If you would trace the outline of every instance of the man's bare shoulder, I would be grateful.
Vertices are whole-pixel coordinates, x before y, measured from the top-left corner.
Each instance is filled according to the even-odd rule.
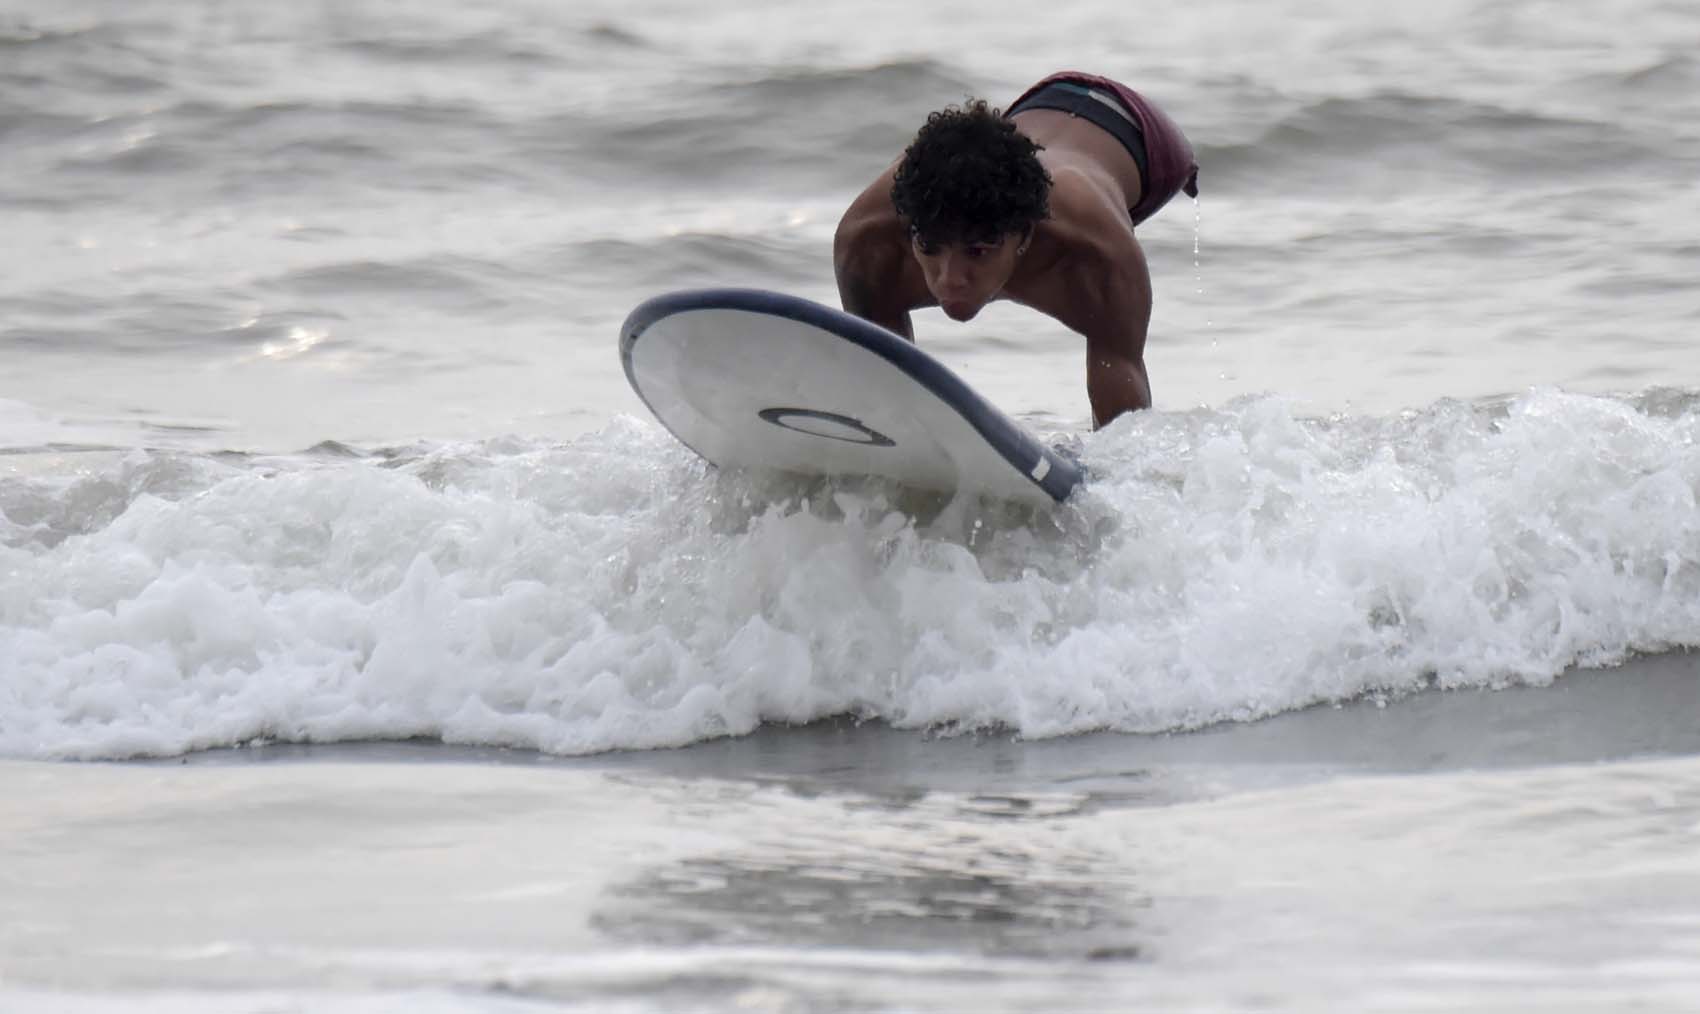
[[[895,164],[879,176],[854,199],[841,217],[838,227],[839,234],[849,234],[858,239],[864,239],[876,236],[883,231],[902,228],[891,199],[891,192],[896,170]]]
[[[847,307],[885,307],[903,300],[909,287],[905,284],[910,265],[907,230],[896,216],[873,212],[856,216],[845,215],[835,234],[833,248],[834,271]]]
[[[1050,215],[1041,225],[1042,242],[1034,252],[1040,255],[1012,295],[1023,303],[1050,316],[1094,342],[1110,341],[1136,349],[1143,347],[1144,323],[1149,314],[1150,292],[1148,269],[1126,209],[1120,205],[1119,190],[1091,171],[1068,167],[1052,169],[1053,182],[1049,202]]]
[[[1049,202],[1050,216],[1046,223],[1052,233],[1073,257],[1096,261],[1105,259],[1115,261],[1127,256],[1137,248],[1131,221],[1120,199],[1120,191],[1105,173],[1071,165],[1053,168]]]
[[[833,253],[835,270],[842,289],[863,290],[856,293],[879,291],[885,296],[882,301],[890,301],[897,290],[908,288],[898,283],[907,275],[910,261],[908,230],[892,205],[889,194],[894,168],[878,179],[854,200],[841,218],[834,235]]]
[[[859,212],[847,212],[840,221],[834,236],[834,260],[843,260],[847,255],[859,260],[872,259],[884,262],[906,253],[909,234],[897,214],[874,209]]]
[[[925,286],[911,257],[909,231],[891,203],[890,193],[895,166],[866,189],[847,209],[835,231],[833,247],[834,272],[843,309],[913,340],[913,331],[907,311],[928,303]]]

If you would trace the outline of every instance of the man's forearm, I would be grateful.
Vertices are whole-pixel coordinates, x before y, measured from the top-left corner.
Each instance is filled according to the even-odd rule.
[[[1150,407],[1152,402],[1148,377],[1142,364],[1129,358],[1089,353],[1087,380],[1088,397],[1092,408],[1095,428],[1101,428],[1123,413]]]

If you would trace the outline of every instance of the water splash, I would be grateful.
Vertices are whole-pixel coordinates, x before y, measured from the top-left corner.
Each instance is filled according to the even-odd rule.
[[[666,746],[848,712],[913,728],[1007,728],[1035,738],[1099,729],[1156,731],[1251,719],[1315,703],[1427,687],[1545,683],[1571,664],[1609,664],[1630,652],[1700,644],[1700,401],[1643,403],[1543,391],[1506,403],[1445,402],[1396,417],[1302,418],[1278,398],[1242,399],[1216,409],[1137,413],[1082,441],[1093,480],[1069,505],[1038,517],[964,500],[913,510],[898,492],[867,481],[807,481],[712,471],[656,428],[626,418],[567,446],[508,439],[327,461],[323,456],[248,460],[137,451],[77,481],[27,474],[0,481],[0,755],[97,757],[172,753],[268,738],[307,741],[425,737],[571,753]]]

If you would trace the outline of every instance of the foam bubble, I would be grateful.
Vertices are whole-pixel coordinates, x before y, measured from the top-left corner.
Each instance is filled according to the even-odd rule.
[[[665,746],[849,712],[909,726],[1006,727],[1035,738],[1103,728],[1154,732],[1250,718],[1365,693],[1551,681],[1564,668],[1700,642],[1700,397],[1664,392],[1633,401],[1540,391],[1502,403],[1444,403],[1393,418],[1303,418],[1281,399],[1246,399],[1217,410],[1131,415],[1082,442],[1094,482],[1055,514],[916,495],[872,482],[826,482],[714,472],[653,427],[625,417],[567,446],[508,440],[371,454],[250,459],[135,451],[80,475],[25,473],[0,483],[0,753],[46,757],[162,755],[264,739],[323,741],[420,736],[568,753]]]

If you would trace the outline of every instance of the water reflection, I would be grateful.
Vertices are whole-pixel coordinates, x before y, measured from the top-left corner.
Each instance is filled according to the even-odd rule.
[[[1079,809],[1048,798],[956,797],[946,802],[935,797],[903,812],[846,801],[864,826],[835,840],[805,835],[662,865],[611,891],[592,919],[593,926],[619,942],[669,946],[783,946],[970,953],[996,957],[1131,960],[1141,956],[1136,915],[1150,903],[1130,886],[1127,870],[1111,857],[1070,845],[1068,818]]]

